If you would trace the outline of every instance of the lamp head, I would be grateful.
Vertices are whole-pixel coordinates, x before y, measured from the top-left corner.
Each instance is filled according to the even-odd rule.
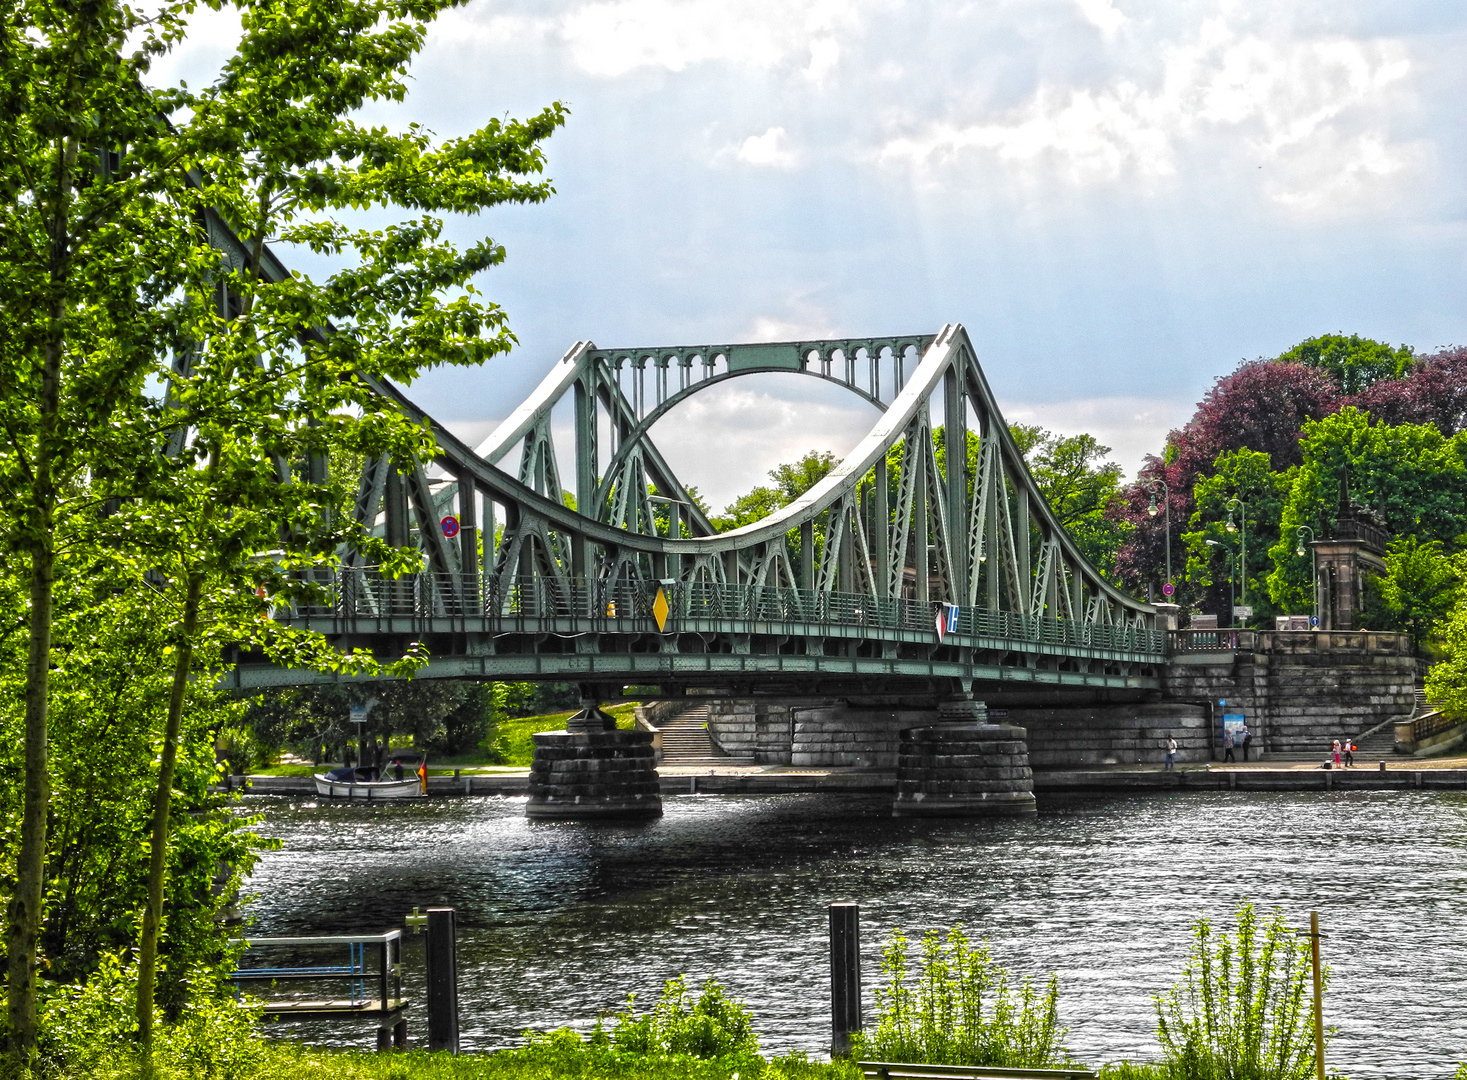
[[[1237,528],[1232,511],[1229,511],[1228,517],[1225,526],[1226,531],[1231,533],[1237,531]]]
[[[1306,554],[1302,541],[1296,549],[1296,555],[1301,557]]]

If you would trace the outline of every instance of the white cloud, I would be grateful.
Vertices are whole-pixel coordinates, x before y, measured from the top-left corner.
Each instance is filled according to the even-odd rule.
[[[836,61],[840,53],[831,33],[850,25],[854,18],[849,5],[829,0],[608,0],[575,8],[561,19],[560,33],[581,69],[599,76],[619,76],[642,67],[660,67],[677,73],[695,64],[720,61],[761,69],[779,64],[792,57],[809,56],[807,71],[817,81]]]
[[[760,135],[751,135],[744,140],[735,155],[740,162],[756,166],[779,168],[792,168],[797,162],[797,155],[787,145],[786,130],[782,127],[771,127]]]
[[[1126,16],[1116,8],[1112,0],[1076,0],[1077,5],[1085,19],[1100,30],[1105,37],[1112,37],[1127,20]]]
[[[879,413],[844,390],[804,377],[751,376],[712,388],[689,399],[656,424],[652,433],[653,441],[676,468],[681,481],[695,485],[716,511],[757,485],[768,483],[768,472],[779,464],[795,461],[811,450],[830,451],[842,458],[873,426]]]
[[[1026,166],[1077,184],[1175,175],[1189,156],[1211,155],[1214,168],[1219,157],[1285,167],[1267,176],[1266,195],[1282,206],[1300,208],[1338,200],[1350,193],[1335,184],[1327,200],[1314,193],[1321,183],[1347,173],[1357,181],[1392,175],[1419,158],[1419,150],[1391,136],[1381,113],[1412,69],[1405,47],[1398,41],[1269,36],[1241,30],[1219,15],[1202,21],[1189,41],[1146,44],[1163,57],[1158,74],[1149,78],[1119,62],[1098,86],[1080,86],[1057,80],[1040,82],[1025,102],[998,112],[970,103],[952,104],[943,118],[903,117],[878,151],[879,160],[918,166],[932,184],[954,178],[943,166],[960,165],[978,151],[1008,165]],[[1110,5],[1083,0],[1087,17]]]
[[[1008,423],[1036,424],[1060,435],[1092,434],[1101,444],[1112,448],[1109,458],[1122,466],[1128,477],[1138,472],[1147,454],[1159,453],[1168,432],[1181,426],[1191,417],[1196,405],[1189,401],[1154,398],[1113,396],[1038,402],[999,403],[999,407]]]

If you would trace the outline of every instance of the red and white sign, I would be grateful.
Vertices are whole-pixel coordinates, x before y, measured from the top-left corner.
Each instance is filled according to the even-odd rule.
[[[460,525],[459,518],[455,515],[450,514],[441,519],[440,525],[443,535],[447,538],[451,539],[457,536],[460,530]]]

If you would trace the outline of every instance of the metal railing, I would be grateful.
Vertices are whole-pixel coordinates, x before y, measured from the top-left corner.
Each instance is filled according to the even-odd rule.
[[[1280,631],[1237,628],[1227,629],[1176,630],[1166,632],[1168,653],[1172,654],[1227,651],[1294,653],[1338,652],[1389,655],[1407,655],[1410,650],[1409,640],[1405,634],[1381,631]]]
[[[1418,745],[1424,740],[1438,734],[1462,726],[1464,722],[1460,717],[1450,716],[1438,711],[1431,711],[1419,717],[1413,717],[1408,721],[1410,729],[1410,743]],[[1397,724],[1398,733],[1407,723]]]
[[[378,1007],[386,1011],[392,1002],[401,998],[401,930],[373,935],[342,935],[294,937],[251,938],[246,941],[247,953],[260,948],[287,948],[348,947],[347,963],[306,964],[302,963],[238,968],[231,977],[238,993],[241,984],[248,982],[346,982],[348,995],[343,1004],[349,1009],[367,1009],[374,999],[368,997],[369,982],[376,985]],[[377,960],[374,970],[369,970],[367,963],[369,946],[374,946]]]
[[[332,618],[341,620],[471,618],[502,624],[525,620],[573,620],[599,632],[655,632],[654,607],[659,583],[646,581],[533,578],[488,579],[473,575],[416,574],[391,579],[369,568],[337,571],[326,588],[326,601],[280,614],[287,618]],[[677,632],[681,625],[711,622],[931,632],[941,603],[808,589],[699,581],[661,583],[668,606],[666,632]],[[1138,626],[1056,619],[974,607],[960,607],[954,634],[961,638],[983,637],[1056,646],[1161,654],[1166,646],[1166,632]]]

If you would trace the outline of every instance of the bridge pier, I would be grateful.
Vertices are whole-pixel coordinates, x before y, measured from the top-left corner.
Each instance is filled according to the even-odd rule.
[[[988,723],[985,703],[966,698],[939,704],[940,724],[901,731],[898,755],[897,788],[893,806],[893,816],[976,816],[1033,814],[1037,811],[1024,727]]]
[[[525,816],[534,819],[658,818],[663,813],[651,732],[616,730],[614,719],[599,709],[594,701],[583,701],[583,708],[567,720],[567,731],[534,733],[534,755],[529,781],[530,795]]]

